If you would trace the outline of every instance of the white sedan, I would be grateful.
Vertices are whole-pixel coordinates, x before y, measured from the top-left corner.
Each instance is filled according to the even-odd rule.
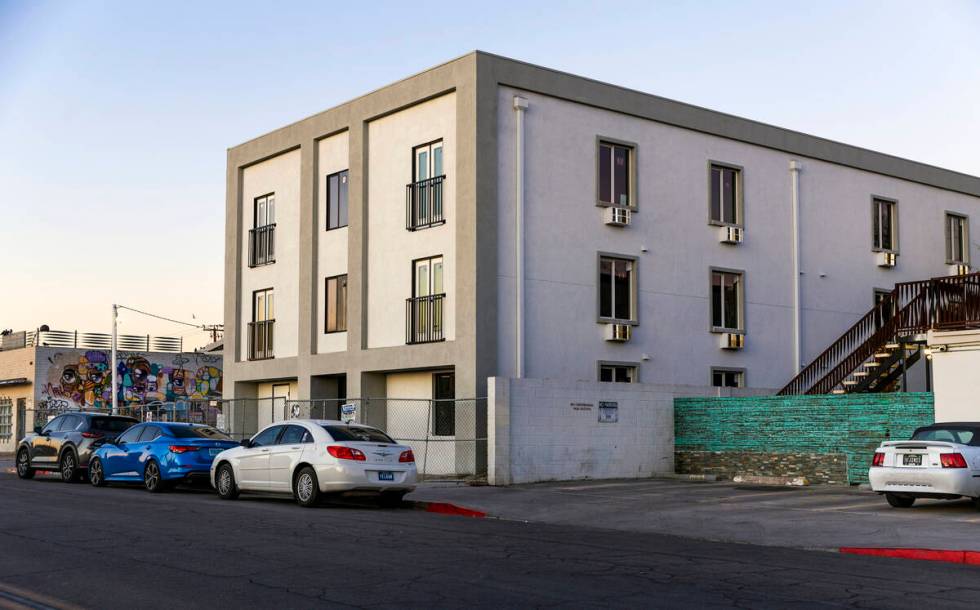
[[[980,423],[939,423],[917,429],[909,441],[889,441],[881,443],[873,458],[869,474],[872,490],[884,495],[891,506],[898,508],[910,508],[917,498],[954,499],[964,497],[973,498],[980,508]]]
[[[211,482],[221,498],[234,499],[241,492],[259,492],[291,494],[301,506],[314,506],[324,494],[344,492],[366,492],[378,494],[382,505],[399,505],[404,495],[416,488],[417,473],[413,451],[410,447],[398,444],[377,428],[328,420],[289,420],[265,427],[250,439],[243,440],[241,446],[226,450],[216,456],[211,467]]]

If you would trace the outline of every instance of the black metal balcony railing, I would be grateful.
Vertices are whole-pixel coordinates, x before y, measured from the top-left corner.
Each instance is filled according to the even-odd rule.
[[[266,321],[252,322],[248,324],[248,360],[259,360],[270,359],[274,357],[274,326],[275,320],[268,320]]]
[[[274,263],[275,261],[275,231],[276,223],[254,228],[249,231],[249,266],[252,267]]]
[[[409,231],[413,231],[446,223],[445,222],[443,203],[443,186],[445,179],[443,175],[406,185],[406,227]]]
[[[414,344],[444,341],[443,312],[443,305],[445,298],[445,293],[406,299],[406,344]]]

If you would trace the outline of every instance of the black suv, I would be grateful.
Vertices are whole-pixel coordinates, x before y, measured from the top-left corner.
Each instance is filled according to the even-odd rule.
[[[95,413],[73,412],[59,415],[42,427],[38,426],[19,443],[16,455],[17,476],[24,479],[31,479],[37,471],[58,471],[65,482],[77,482],[87,469],[90,456],[103,443],[113,440],[124,431],[139,422],[133,418]]]

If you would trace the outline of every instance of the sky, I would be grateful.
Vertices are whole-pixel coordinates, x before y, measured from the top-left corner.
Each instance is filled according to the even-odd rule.
[[[44,323],[55,329],[109,332],[112,302],[194,323],[222,323],[225,149],[427,68],[478,49],[970,174],[980,175],[980,0],[808,2],[503,2],[197,2],[0,0],[0,281],[0,328],[33,329]],[[120,333],[180,336],[200,342],[194,329],[125,311],[120,318]]]

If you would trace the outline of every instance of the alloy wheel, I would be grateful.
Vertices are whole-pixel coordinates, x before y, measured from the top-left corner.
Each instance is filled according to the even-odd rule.
[[[155,463],[156,462],[149,462],[146,467],[145,474],[145,485],[148,490],[153,491],[156,489],[159,484],[160,478],[159,470]]]
[[[231,488],[231,475],[228,469],[222,469],[219,476],[218,481],[218,490],[220,494],[224,495],[228,494]]]
[[[94,460],[90,468],[89,477],[91,484],[95,486],[99,486],[102,481],[102,468],[100,460]]]
[[[74,476],[75,468],[75,460],[73,454],[69,451],[62,457],[62,464],[61,473],[64,481],[72,481]]]
[[[29,467],[29,459],[26,451],[21,451],[18,456],[17,465],[17,469],[19,476],[23,477],[27,474]]]
[[[312,477],[307,473],[302,473],[297,482],[297,495],[302,502],[308,502],[313,494],[314,483]]]

